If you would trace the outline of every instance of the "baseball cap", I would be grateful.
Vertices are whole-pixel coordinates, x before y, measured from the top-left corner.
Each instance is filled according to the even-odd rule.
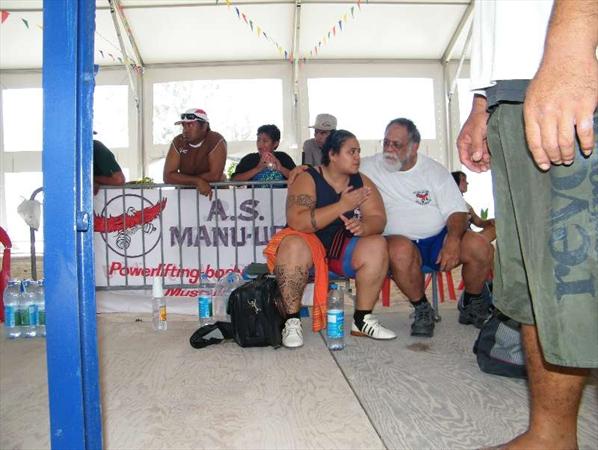
[[[318,114],[316,117],[315,124],[308,127],[326,131],[335,130],[337,126],[337,121],[336,117],[330,114],[322,114]]]
[[[178,124],[193,122],[193,121],[208,122],[209,124],[209,120],[207,114],[203,109],[196,108],[192,108],[187,110],[181,114],[181,120],[175,122],[175,125],[180,125]]]

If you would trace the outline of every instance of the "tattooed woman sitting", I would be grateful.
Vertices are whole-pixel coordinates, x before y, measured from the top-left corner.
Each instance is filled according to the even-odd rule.
[[[299,347],[304,344],[299,313],[304,289],[307,283],[310,270],[326,254],[328,269],[339,275],[355,278],[357,291],[356,309],[354,314],[351,334],[379,339],[394,339],[396,334],[382,326],[375,317],[371,314],[388,269],[388,257],[385,239],[381,235],[386,223],[386,215],[380,194],[369,178],[359,173],[360,153],[359,142],[353,134],[344,130],[338,130],[331,133],[322,149],[322,164],[299,175],[288,190],[286,211],[288,227],[273,238],[266,251],[275,257],[274,270],[288,314],[283,333],[283,345],[287,347]]]

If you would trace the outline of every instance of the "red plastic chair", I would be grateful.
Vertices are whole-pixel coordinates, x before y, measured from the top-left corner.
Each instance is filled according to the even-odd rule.
[[[1,271],[0,274],[0,322],[4,322],[4,300],[3,302],[4,291],[10,278],[10,260],[12,243],[8,235],[4,229],[0,226],[0,242],[4,247]]]

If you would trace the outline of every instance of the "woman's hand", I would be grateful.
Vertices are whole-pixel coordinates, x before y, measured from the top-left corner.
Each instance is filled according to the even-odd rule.
[[[366,201],[370,194],[372,190],[368,187],[363,187],[355,189],[351,186],[346,187],[341,194],[341,197],[339,201],[343,206],[343,211],[349,211],[359,207],[362,203]]]
[[[364,232],[363,224],[360,218],[355,216],[349,220],[344,214],[340,214],[340,219],[345,223],[345,228],[349,231],[355,236],[361,236]]]

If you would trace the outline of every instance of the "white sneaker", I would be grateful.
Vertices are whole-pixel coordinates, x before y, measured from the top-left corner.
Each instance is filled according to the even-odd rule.
[[[282,332],[282,343],[284,347],[291,348],[295,348],[303,346],[303,339],[302,328],[300,319],[295,318],[291,318],[286,321],[285,326]]]
[[[364,317],[364,322],[361,331],[357,326],[353,320],[351,331],[351,335],[356,336],[366,336],[370,337],[374,339],[383,340],[388,340],[396,338],[398,336],[393,331],[386,328],[381,325],[376,317],[372,314],[366,314]]]

